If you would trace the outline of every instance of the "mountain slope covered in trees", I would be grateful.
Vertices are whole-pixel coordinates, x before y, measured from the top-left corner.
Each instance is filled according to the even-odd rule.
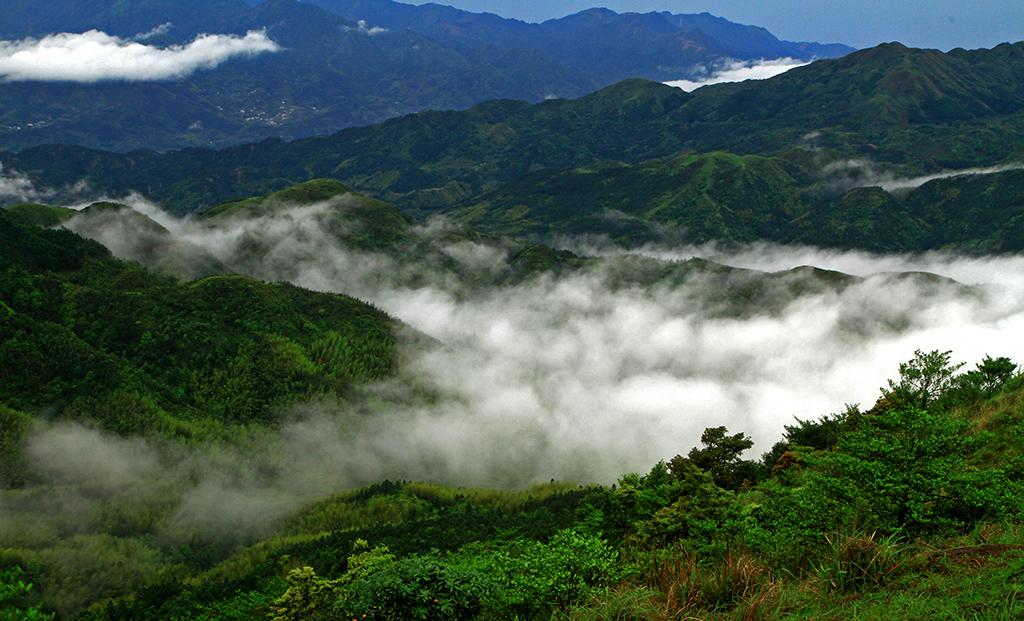
[[[162,46],[187,43],[202,33],[241,34],[262,29],[282,50],[255,58],[231,61],[183,79],[129,84],[115,81],[89,84],[33,82],[6,82],[0,92],[0,148],[19,149],[47,143],[65,143],[119,151],[229,145],[271,137],[297,138],[375,122],[426,109],[462,109],[489,99],[510,98],[538,101],[553,97],[575,97],[628,76],[679,79],[699,73],[704,65],[735,58],[836,56],[850,51],[845,47],[779,43],[766,31],[714,20],[728,44],[700,34],[698,45],[684,35],[696,25],[675,25],[665,16],[621,16],[596,12],[603,18],[591,24],[571,20],[537,40],[503,32],[522,23],[503,19],[496,30],[485,27],[468,41],[461,37],[445,37],[422,20],[378,21],[378,12],[360,16],[364,10],[334,12],[297,0],[268,0],[251,6],[234,0],[210,2],[156,0],[128,3],[111,0],[44,3],[13,0],[0,7],[0,39],[12,40],[96,29],[127,39],[153,31],[143,43]],[[490,22],[488,17],[459,12],[459,21]],[[616,58],[625,64],[614,68],[592,60]],[[622,22],[657,20],[659,28]],[[701,23],[713,18],[694,16]]]
[[[941,352],[917,352],[869,411],[856,408],[787,426],[784,438],[758,460],[743,459],[750,438],[722,427],[706,429],[700,445],[655,465],[649,472],[624,474],[614,486],[580,486],[553,483],[511,493],[393,480],[331,496],[290,513],[259,541],[225,557],[202,547],[163,551],[155,540],[143,555],[138,532],[160,507],[120,497],[117,511],[103,517],[122,531],[104,542],[89,534],[35,550],[28,532],[9,540],[17,545],[4,549],[6,587],[17,578],[42,588],[1,602],[9,610],[55,610],[68,619],[204,618],[331,619],[339,616],[375,619],[510,619],[532,617],[671,619],[683,615],[722,620],[740,616],[774,620],[830,616],[858,619],[897,618],[935,613],[1013,618],[1021,611],[1014,587],[1024,559],[1019,523],[1023,489],[1020,446],[1009,440],[1022,430],[1021,377],[1011,360],[989,358],[963,373]],[[27,425],[23,415],[3,409],[5,419]]]
[[[282,50],[250,59],[230,61],[215,69],[200,71],[188,78],[137,83],[115,81],[86,84],[30,81],[5,83],[0,92],[0,146],[19,149],[46,143],[64,143],[119,150],[158,149],[234,144],[273,136],[295,138],[373,122],[429,108],[464,108],[492,98],[512,97],[538,101],[549,96],[576,96],[600,86],[592,77],[577,75],[540,53],[527,50],[494,48],[466,50],[406,30],[371,34],[357,24],[311,5],[288,0],[270,0],[252,8],[239,2],[199,3],[123,3],[104,0],[84,9],[74,2],[54,9],[37,3],[5,3],[0,20],[9,29],[26,28],[7,35],[10,39],[56,31],[80,32],[98,27],[127,38],[170,22],[169,31],[146,40],[146,44],[163,45],[186,43],[202,33],[239,34],[262,29]]]
[[[267,284],[230,274],[216,275],[184,284],[112,258],[105,247],[64,230],[48,230],[16,224],[0,209],[4,247],[0,259],[3,319],[0,352],[4,405],[27,413],[43,408],[60,417],[92,422],[100,427],[124,433],[158,430],[171,435],[200,436],[215,432],[220,426],[272,420],[279,406],[320,393],[342,395],[351,386],[389,375],[395,364],[398,323],[373,307],[343,296],[314,293],[284,284]],[[6,485],[24,475],[7,471]]]
[[[579,99],[536,104],[497,100],[463,112],[422,113],[334,135],[291,142],[270,141],[219,151],[113,154],[65,146],[37,148],[0,157],[5,169],[26,173],[40,186],[60,192],[85,179],[96,190],[119,193],[135,188],[181,214],[237,197],[269,192],[312,177],[337,178],[359,191],[394,203],[416,216],[449,211],[480,229],[505,234],[598,233],[629,241],[653,240],[652,226],[670,225],[690,232],[690,240],[719,239],[741,241],[765,239],[889,250],[915,250],[951,246],[1002,251],[1019,249],[1019,175],[1010,170],[1024,158],[1024,95],[1021,91],[1024,43],[987,50],[939,52],[888,44],[794,70],[770,80],[706,87],[693,94],[641,80],[626,81]],[[997,174],[920,181],[903,191],[868,189],[895,180],[997,164],[1009,166]],[[618,212],[634,222],[625,230],[612,222]],[[970,218],[952,218],[954,209],[968,209]],[[961,196],[958,208],[949,197]]]
[[[496,46],[515,49],[537,49],[575,71],[603,77],[608,83],[631,77],[670,80],[694,77],[703,69],[712,69],[728,60],[739,61],[785,58],[804,60],[842,56],[854,50],[846,45],[781,41],[763,28],[738,24],[709,14],[633,13],[619,14],[611,10],[597,8],[537,24],[502,18],[492,14],[473,13],[438,4],[412,5],[386,0],[314,0],[314,4],[352,20],[362,20],[394,30],[412,30],[436,40],[477,47]]]

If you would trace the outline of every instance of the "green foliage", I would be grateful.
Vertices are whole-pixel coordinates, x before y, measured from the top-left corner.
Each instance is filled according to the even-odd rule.
[[[948,409],[957,406],[971,406],[996,395],[1020,377],[1017,371],[1017,365],[1007,357],[993,358],[986,356],[975,368],[954,377],[948,389],[944,391],[937,405],[941,408]]]
[[[491,564],[491,573],[497,575],[500,583],[506,585],[500,608],[523,611],[524,616],[532,617],[534,611],[548,611],[586,601],[595,589],[611,586],[618,582],[629,569],[617,563],[618,553],[599,537],[574,530],[566,530],[558,533],[547,543],[518,541],[498,551],[490,558],[485,558],[485,564]]]
[[[888,381],[888,390],[882,389],[883,396],[893,405],[926,408],[951,386],[957,371],[964,365],[960,364],[955,365],[950,362],[951,352],[932,351],[927,353],[917,350],[913,359],[899,365],[899,379]]]
[[[986,357],[975,369],[960,374],[947,352],[916,353],[884,391],[886,398],[868,413],[849,406],[845,412],[791,425],[762,467],[742,458],[752,440],[721,427],[705,429],[700,446],[643,474],[626,474],[610,489],[553,484],[512,492],[388,481],[314,502],[287,518],[264,540],[223,560],[227,549],[166,544],[166,525],[176,500],[158,486],[135,495],[110,493],[99,507],[60,533],[43,533],[47,525],[5,525],[23,547],[0,550],[0,561],[30,567],[47,606],[67,617],[117,618],[430,619],[471,618],[781,618],[814,609],[800,590],[814,590],[838,610],[857,597],[884,611],[874,593],[905,588],[922,570],[913,556],[996,521],[1019,521],[1024,491],[1012,444],[1020,438],[1021,377],[1010,359]],[[34,414],[55,403],[54,413],[126,435],[181,433],[204,420],[221,425],[274,422],[273,408],[300,398],[343,393],[349,386],[388,375],[394,366],[393,324],[382,314],[355,301],[226,275],[183,284],[116,261],[76,238],[10,225],[12,244],[2,250],[0,323],[4,401],[19,410],[0,406],[0,473],[9,487],[28,482],[20,449]],[[56,502],[61,490],[10,491],[16,502]],[[1015,591],[1006,591],[1005,611],[1017,611]],[[66,239],[77,251],[64,255],[57,242]]]
[[[676,483],[673,487],[672,501],[664,502],[648,519],[635,522],[636,537],[648,545],[666,545],[676,541],[704,551],[719,546],[728,541],[730,535],[728,522],[737,517],[734,502],[734,495],[716,485],[710,473],[685,460],[673,460],[671,474]]]
[[[586,605],[574,607],[567,611],[557,614],[552,618],[561,621],[649,621],[657,618],[662,609],[658,602],[659,592],[653,589],[635,588],[620,588],[618,589],[606,589],[603,593],[599,593]]]
[[[22,451],[22,444],[32,424],[32,419],[27,415],[10,409],[0,405],[0,487],[5,488],[17,487],[23,485],[27,480],[29,473]]]
[[[76,535],[61,541],[53,547],[39,552],[33,559],[48,570],[38,581],[46,605],[53,608],[63,617],[80,614],[89,604],[105,601],[179,576],[181,568],[165,562],[158,550],[142,540],[104,535]]]
[[[338,595],[337,587],[338,581],[326,580],[319,578],[312,567],[303,567],[290,570],[286,579],[288,590],[271,605],[271,621],[303,621],[329,618],[330,612],[334,602]]]
[[[894,536],[880,537],[875,533],[867,535],[844,536],[840,535],[827,536],[825,552],[815,566],[816,573],[831,589],[843,592],[858,591],[867,588],[881,588],[891,582],[901,568],[902,549]]]
[[[768,603],[777,596],[777,586],[771,571],[761,559],[747,552],[730,549],[704,563],[700,562],[697,555],[679,546],[672,546],[644,554],[642,574],[645,583],[663,593],[665,617],[670,618],[686,617],[716,612],[754,611]]]
[[[808,447],[818,450],[830,450],[834,448],[844,432],[848,429],[851,422],[856,420],[860,413],[856,406],[847,406],[846,410],[839,414],[826,415],[815,421],[808,421],[796,419],[797,425],[785,425],[785,440],[789,446],[797,446]]]
[[[414,620],[431,621],[435,620],[471,618],[481,609],[482,586],[477,574],[432,555],[416,555],[391,563],[380,571],[355,580],[345,590],[337,605],[344,618],[363,618],[386,621]]]
[[[743,433],[728,435],[725,426],[705,429],[701,437],[702,448],[692,448],[685,459],[677,455],[670,464],[673,472],[685,473],[688,463],[710,474],[716,485],[726,489],[737,489],[742,485],[748,485],[756,481],[758,470],[754,462],[742,460],[741,455],[753,446],[753,442]]]
[[[473,618],[479,613],[486,618],[539,618],[556,610],[587,601],[594,592],[617,583],[624,575],[624,568],[617,563],[617,553],[600,538],[571,530],[558,532],[548,543],[520,539],[492,546],[471,545],[454,554],[443,556],[436,552],[397,559],[383,545],[370,549],[364,540],[357,540],[345,574],[334,580],[320,578],[310,566],[292,570],[288,576],[289,589],[273,605],[273,621],[345,617],[389,620]]]
[[[858,426],[843,436],[835,451],[822,457],[819,469],[808,483],[808,494],[819,493],[828,498],[827,503],[855,507],[861,524],[884,531],[916,533],[962,527],[981,519],[1006,517],[1018,510],[1021,497],[1019,487],[1007,479],[1003,471],[991,469],[980,471],[968,466],[966,457],[984,441],[984,437],[971,433],[970,424],[946,414],[904,407],[890,409],[875,415],[865,416]]]
[[[280,406],[315,395],[341,395],[352,386],[391,374],[397,353],[392,321],[380,311],[350,298],[309,292],[284,284],[271,285],[236,276],[211,277],[185,285],[110,258],[103,249],[64,230],[44,230],[12,224],[0,212],[0,226],[9,241],[0,252],[0,304],[6,317],[0,325],[0,401],[27,412],[50,407],[67,417],[95,421],[99,426],[122,434],[183,429],[175,422],[199,417],[225,424],[272,420]]]
[[[5,213],[13,222],[27,226],[48,227],[55,227],[64,222],[77,212],[71,209],[38,204],[24,203],[9,206],[5,208]]]
[[[33,584],[23,580],[24,571],[17,565],[0,570],[0,621],[50,621],[54,620],[54,615],[45,613],[33,601]]]

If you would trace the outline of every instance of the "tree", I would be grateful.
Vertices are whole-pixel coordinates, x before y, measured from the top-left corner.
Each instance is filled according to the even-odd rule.
[[[976,365],[976,370],[971,372],[979,375],[981,388],[987,392],[993,392],[1001,388],[1016,375],[1017,365],[1007,357],[992,358],[989,356],[985,356],[981,363]]]
[[[883,395],[894,406],[908,406],[926,409],[952,384],[957,372],[964,364],[950,364],[951,351],[941,352],[937,350],[926,353],[916,349],[914,358],[899,365],[899,381],[888,380],[888,389],[882,388]]]
[[[822,461],[822,475],[832,481],[820,481],[838,494],[848,497],[835,499],[842,504],[861,507],[869,519],[868,523],[888,531],[903,530],[914,532],[964,525],[978,519],[998,516],[1018,507],[1019,491],[997,468],[980,471],[969,466],[965,458],[985,437],[972,433],[968,422],[941,412],[931,412],[913,407],[901,407],[864,417],[856,427],[843,435],[835,450]]]
[[[1006,385],[1017,377],[1017,366],[1008,357],[993,358],[987,355],[974,369],[956,376],[937,402],[944,410],[956,406],[971,405],[994,395],[1003,390]]]
[[[752,482],[757,478],[758,469],[756,463],[740,459],[742,454],[753,446],[753,442],[743,433],[729,435],[725,426],[705,429],[701,437],[702,448],[692,448],[686,457],[677,456],[671,460],[670,467],[673,473],[686,471],[687,462],[710,474],[717,485],[726,489],[738,489],[745,481]]]

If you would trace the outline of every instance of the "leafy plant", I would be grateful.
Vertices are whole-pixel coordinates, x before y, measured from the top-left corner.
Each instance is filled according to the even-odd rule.
[[[0,621],[50,621],[54,620],[54,615],[42,611],[36,604],[32,603],[33,584],[23,579],[24,573],[20,566],[15,565],[0,571]]]

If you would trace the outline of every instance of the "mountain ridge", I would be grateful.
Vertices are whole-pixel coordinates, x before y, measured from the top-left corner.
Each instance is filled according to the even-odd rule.
[[[423,112],[325,136],[286,142],[276,139],[214,151],[197,148],[169,153],[146,151],[118,154],[65,146],[40,147],[0,157],[6,170],[26,173],[40,186],[59,190],[85,180],[97,191],[123,193],[136,188],[180,213],[239,197],[269,192],[314,177],[330,177],[417,214],[473,204],[474,198],[541,170],[568,171],[610,159],[633,164],[680,154],[718,151],[783,158],[797,165],[800,187],[807,189],[823,183],[831,165],[874,165],[893,175],[912,177],[938,171],[999,164],[1024,158],[1024,80],[1010,79],[1024,74],[1024,42],[982,51],[944,53],[889,44],[833,60],[819,61],[769,80],[709,86],[690,93],[647,80],[627,80],[575,100],[556,100],[533,104],[504,100],[485,103],[466,110]],[[788,106],[795,97],[802,97],[801,107]]]
[[[131,41],[147,31],[145,42],[161,46],[187,43],[202,33],[243,35],[250,30],[262,30],[283,49],[246,60],[231,60],[178,81],[73,83],[27,82],[6,83],[0,91],[0,149],[22,149],[46,143],[66,143],[125,152],[141,148],[167,149],[238,144],[274,136],[294,139],[373,123],[427,109],[464,109],[491,99],[512,98],[537,102],[554,97],[576,97],[630,75],[673,80],[693,74],[697,66],[725,62],[731,52],[704,34],[697,43],[660,14],[618,16],[572,28],[554,23],[551,33],[531,38],[523,35],[534,28],[524,23],[459,13],[462,21],[487,22],[477,39],[413,26],[423,20],[390,28],[358,17],[351,19],[307,1],[269,0],[253,5],[231,0],[204,3],[193,0],[149,0],[129,3],[118,0],[90,0],[85,6],[63,0],[52,6],[21,0],[12,0],[0,8],[0,37],[9,39],[99,29]],[[665,27],[651,30],[651,19]]]
[[[305,0],[350,19],[363,20],[392,29],[411,29],[441,41],[456,41],[468,45],[495,44],[507,47],[528,47],[542,50],[557,60],[578,70],[594,70],[612,81],[629,77],[645,77],[653,79],[680,79],[690,77],[694,66],[725,58],[737,60],[789,57],[805,60],[843,55],[855,49],[845,45],[781,41],[764,28],[735,23],[709,14],[673,14],[669,12],[621,13],[597,7],[538,23],[505,18],[489,13],[475,13],[433,3],[413,5],[387,0]],[[711,49],[715,57],[702,55],[702,45]],[[625,38],[630,43],[616,45],[615,38]],[[615,64],[632,57],[624,66]]]

